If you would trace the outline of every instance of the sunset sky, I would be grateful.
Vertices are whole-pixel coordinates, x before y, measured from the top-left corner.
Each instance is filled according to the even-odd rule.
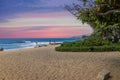
[[[93,30],[92,30],[90,26],[86,24],[83,25],[80,20],[77,20],[76,17],[75,17],[64,8],[65,5],[72,5],[72,3],[78,3],[77,0],[0,0],[0,38],[64,38],[76,36],[87,35],[91,34]],[[81,4],[80,2],[79,4]]]

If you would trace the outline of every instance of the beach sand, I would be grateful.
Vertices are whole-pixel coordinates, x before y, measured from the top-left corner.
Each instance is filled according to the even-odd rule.
[[[49,45],[49,46],[37,48],[29,49],[18,50],[12,51],[6,51],[0,52],[0,80],[98,80],[97,77],[98,73],[105,69],[109,70],[111,74],[111,79],[109,80],[120,80],[120,52],[57,52],[54,50],[55,46],[56,45]]]

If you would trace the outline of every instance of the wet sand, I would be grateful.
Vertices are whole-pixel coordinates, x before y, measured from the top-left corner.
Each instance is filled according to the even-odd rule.
[[[97,78],[96,78],[99,72],[105,69],[109,70],[111,73],[111,80],[120,80],[120,52],[57,52],[54,50],[55,46],[56,45],[52,45],[52,46],[41,47],[39,48],[27,49],[11,51],[6,51],[0,52],[0,80],[97,80]]]

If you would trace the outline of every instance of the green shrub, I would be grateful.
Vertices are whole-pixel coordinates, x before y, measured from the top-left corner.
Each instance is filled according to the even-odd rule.
[[[72,46],[72,42],[65,42],[60,46],[67,47],[71,47]]]
[[[89,47],[81,47],[83,48],[77,47],[56,47],[56,49],[55,47],[56,51],[69,52],[74,52],[87,51],[85,50],[89,51]]]
[[[91,37],[89,38],[88,38],[83,41],[69,42],[64,42],[63,45],[62,43],[60,47],[56,47],[56,51],[60,51],[75,52],[97,52],[112,51],[120,51],[120,42],[116,43],[113,43],[107,40],[102,40],[104,39],[97,37],[99,38]]]
[[[111,44],[111,42],[107,40],[105,40],[101,38],[89,37],[91,38],[85,39],[83,43],[85,44],[83,45],[90,46],[96,46],[109,45]]]
[[[59,46],[61,47],[56,47],[56,51],[69,52],[99,52],[112,51],[120,51],[120,46],[117,45],[116,47],[113,43],[112,45],[108,45],[98,46],[88,46],[74,47],[67,47]]]

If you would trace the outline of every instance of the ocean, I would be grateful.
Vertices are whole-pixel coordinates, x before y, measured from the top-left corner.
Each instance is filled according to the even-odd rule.
[[[36,45],[36,41],[39,46],[40,44],[40,46],[49,44],[49,42],[53,43],[53,42],[57,43],[70,42],[77,41],[78,40],[82,40],[82,38],[0,38],[0,48],[2,48],[6,51],[7,50],[14,50],[28,48],[34,48]]]

